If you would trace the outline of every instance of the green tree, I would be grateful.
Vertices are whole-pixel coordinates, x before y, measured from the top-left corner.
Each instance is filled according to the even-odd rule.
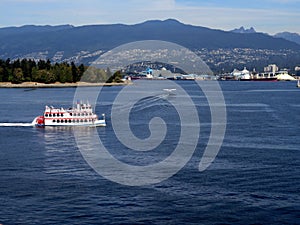
[[[50,70],[52,66],[51,65],[51,61],[48,59],[45,66],[46,66],[46,70]]]
[[[108,66],[106,70],[107,78],[109,78],[113,75],[109,67]]]
[[[4,70],[1,66],[0,68],[0,82],[3,82],[4,78]]]
[[[31,73],[28,61],[27,59],[22,59],[21,62],[21,67],[25,81],[31,81]]]
[[[39,60],[37,65],[39,70],[42,70],[47,69],[47,65],[46,61],[42,60]]]
[[[35,82],[39,82],[40,78],[39,76],[40,76],[38,73],[38,68],[37,67],[33,67],[32,70],[32,81]]]
[[[83,64],[80,64],[78,68],[78,72],[79,70],[78,75],[78,81],[80,81],[84,74],[86,69],[85,68]]]
[[[23,73],[21,68],[15,68],[13,72],[13,74],[11,82],[14,83],[19,84],[17,83],[22,83],[24,79]]]
[[[77,68],[75,64],[73,63],[75,62],[71,62],[71,66],[72,76],[72,81],[75,82],[79,81],[78,76],[79,73]]]
[[[60,64],[60,73],[58,79],[58,81],[62,83],[71,82],[73,81],[72,73],[72,69],[71,68],[67,63],[62,63],[64,64]]]
[[[12,69],[19,68],[21,67],[21,64],[19,59],[15,60],[12,64]]]
[[[93,83],[96,82],[97,77],[95,68],[93,67],[89,67],[89,69],[85,71],[84,75],[81,79],[81,81],[85,82],[89,82]]]
[[[109,68],[105,70],[94,67],[90,67],[86,73],[87,68],[82,63],[77,67],[73,61],[71,64],[65,63],[57,63],[53,65],[50,60],[40,60],[36,62],[30,59],[19,59],[12,61],[9,58],[5,61],[0,59],[0,82],[4,82],[8,81],[16,83],[20,83],[25,81],[29,81],[47,83],[52,83],[57,81],[62,83],[69,82],[76,82],[80,81],[83,76],[83,80],[83,81],[90,82],[106,82],[109,77],[111,76],[111,72]],[[121,82],[121,76],[114,76],[114,82]],[[84,78],[83,74],[85,74]]]
[[[122,75],[120,71],[115,72],[110,78],[109,76],[109,79],[107,81],[107,83],[120,83],[124,82],[122,80]]]

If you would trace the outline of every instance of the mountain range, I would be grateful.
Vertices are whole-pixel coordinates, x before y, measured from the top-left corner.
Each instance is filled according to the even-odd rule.
[[[246,29],[242,26],[239,28],[237,28],[230,31],[230,32],[239,33],[256,33],[255,29],[252,27],[248,29]]]
[[[276,34],[272,37],[278,38],[282,38],[286,40],[294,42],[300,45],[300,35],[297,33],[285,32],[281,32]],[[257,33],[255,29],[252,27],[248,28],[250,29],[245,29],[242,25],[240,28],[237,28],[230,31],[231,32],[244,34],[242,33]]]
[[[294,42],[300,45],[300,35],[298,33],[284,32],[280,32],[282,33],[278,33],[274,35],[274,37],[281,38]]]
[[[214,49],[225,48],[232,49],[236,48],[253,49],[265,49],[279,51],[283,49],[289,49],[295,51],[300,51],[300,45],[290,40],[284,39],[283,35],[274,37],[261,33],[257,33],[253,28],[246,31],[243,27],[239,30],[245,32],[217,30],[199,26],[195,26],[184,24],[176,20],[169,19],[163,21],[157,20],[147,21],[139,24],[131,25],[118,24],[75,26],[70,25],[50,26],[40,26],[28,25],[20,27],[12,27],[0,28],[0,58],[4,59],[9,58],[13,59],[20,58],[49,59],[55,62],[72,60],[78,63],[83,62],[87,63],[104,52],[125,43],[142,40],[160,40],[173,42],[193,50],[205,48],[206,49]]]

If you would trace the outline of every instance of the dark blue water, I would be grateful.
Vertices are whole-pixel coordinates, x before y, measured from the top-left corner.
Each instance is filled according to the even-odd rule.
[[[220,151],[213,164],[204,172],[198,172],[198,165],[208,139],[210,114],[204,100],[196,97],[203,95],[192,81],[179,83],[192,95],[202,118],[200,139],[196,151],[187,165],[175,175],[161,183],[138,187],[124,186],[105,179],[92,170],[82,156],[76,144],[72,128],[0,127],[0,224],[216,224],[299,224],[300,218],[300,115],[300,91],[293,82],[221,82],[228,112],[226,136]],[[0,123],[30,123],[34,117],[41,114],[46,104],[50,105],[68,107],[72,104],[75,88],[49,89],[0,89]],[[134,163],[130,158],[131,151],[125,148],[120,148],[121,144],[115,139],[109,114],[115,96],[123,87],[108,87],[103,90],[96,109],[97,114],[106,113],[108,125],[106,128],[96,128],[100,137],[118,159],[130,163]],[[152,154],[149,162],[144,154],[133,156],[143,165],[161,160],[173,150],[173,136],[179,135],[174,121],[174,126],[166,137],[168,141],[163,142],[165,152]],[[158,100],[152,99],[150,105],[138,109],[138,115],[149,115],[150,112],[159,113],[165,118],[175,116],[173,108]],[[145,126],[149,121],[148,117],[135,116],[133,120],[134,133],[142,138],[146,136],[148,131]]]

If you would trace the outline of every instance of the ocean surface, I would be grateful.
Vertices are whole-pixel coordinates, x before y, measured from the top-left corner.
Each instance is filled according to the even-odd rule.
[[[43,113],[45,105],[68,107],[72,106],[75,88],[8,89],[0,88],[0,224],[131,224],[300,224],[300,89],[296,88],[296,82],[220,82],[225,100],[227,112],[226,134],[221,148],[215,160],[205,171],[199,172],[198,166],[209,137],[211,127],[210,110],[202,92],[193,81],[177,82],[192,98],[199,113],[200,123],[200,136],[197,147],[192,157],[183,168],[174,175],[160,183],[138,186],[123,185],[105,178],[94,171],[83,157],[76,142],[73,128],[36,128],[29,125],[34,118]],[[168,104],[166,99],[151,97],[143,99],[134,107],[130,118],[132,133],[141,139],[149,137],[149,120],[154,116],[163,118],[170,127],[160,148],[153,152],[137,152],[124,147],[117,138],[112,127],[111,109],[117,94],[121,91],[123,87],[104,87],[97,101],[96,110],[97,115],[106,114],[107,127],[86,128],[81,131],[84,138],[93,128],[115,158],[126,163],[138,166],[148,165],[159,162],[172,153],[180,134],[178,114],[173,106]],[[127,106],[119,104],[120,109]]]

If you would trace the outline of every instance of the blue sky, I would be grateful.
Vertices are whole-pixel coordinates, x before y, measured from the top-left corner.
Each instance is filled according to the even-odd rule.
[[[116,23],[133,24],[154,19],[164,19],[173,18],[187,24],[202,26],[218,29],[228,30],[242,26],[248,28],[252,26],[258,31],[273,34],[278,32],[287,31],[300,33],[300,0],[225,0],[139,0],[36,0],[1,0],[0,17],[0,27],[13,26],[19,26],[27,24],[46,25],[71,24],[76,26],[90,24],[111,24]]]

